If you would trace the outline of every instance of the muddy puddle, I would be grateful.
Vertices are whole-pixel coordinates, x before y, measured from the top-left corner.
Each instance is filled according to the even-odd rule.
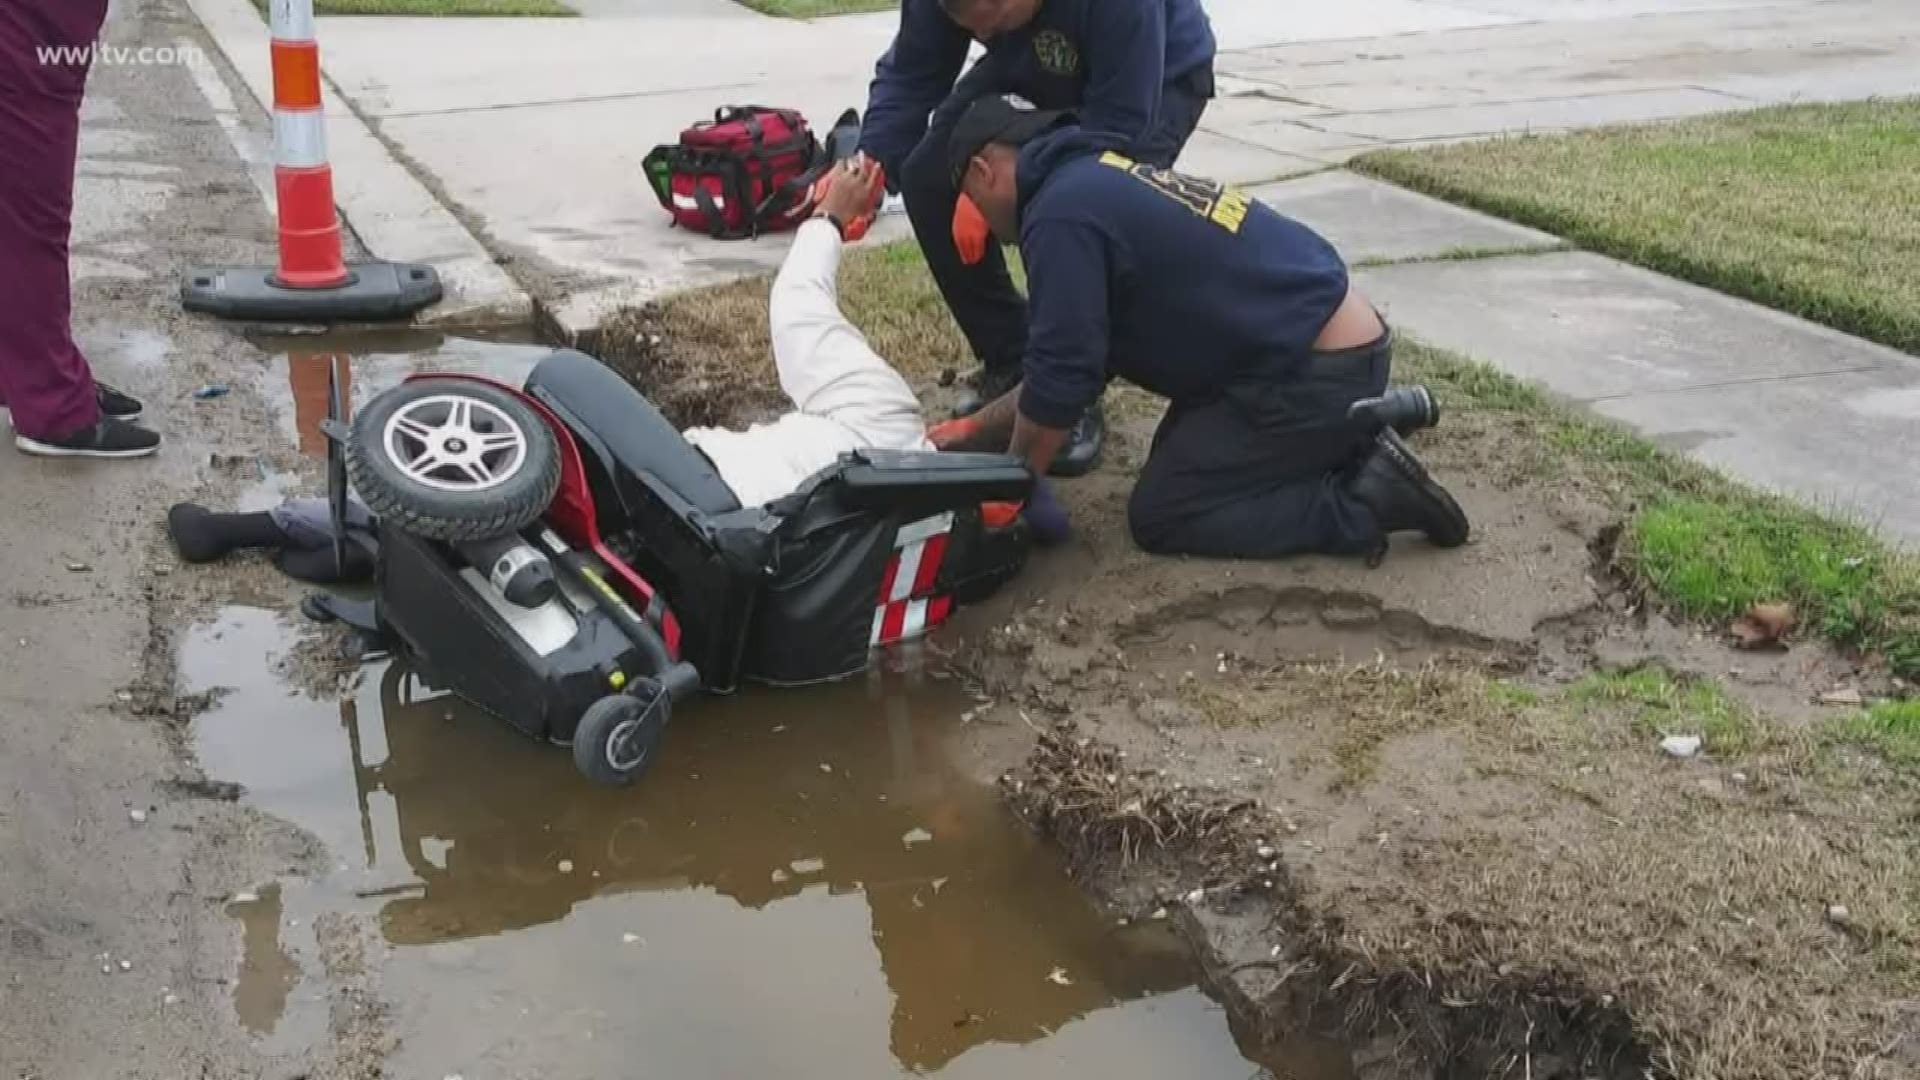
[[[332,873],[263,883],[228,908],[243,929],[233,985],[236,1016],[263,1041],[324,1038],[326,1011],[313,919],[334,910],[367,915],[387,945],[377,964],[398,1040],[388,1075],[415,1077],[871,1077],[1330,1078],[1344,1076],[1345,1055],[1319,1045],[1243,1050],[1163,923],[1119,926],[1087,901],[1048,848],[1024,829],[963,762],[955,738],[973,701],[953,682],[926,672],[893,672],[826,690],[752,693],[687,706],[648,777],[629,790],[594,789],[575,773],[568,752],[528,741],[390,663],[368,665],[339,698],[316,697],[286,681],[301,625],[269,610],[230,606],[182,640],[182,689],[223,691],[195,724],[194,745],[209,777],[242,783],[252,804],[306,828],[328,847]]]

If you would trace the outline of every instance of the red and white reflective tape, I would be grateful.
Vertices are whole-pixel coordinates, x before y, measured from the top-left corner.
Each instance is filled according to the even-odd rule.
[[[312,0],[271,0],[272,60],[280,257],[276,283],[288,288],[328,288],[348,281],[327,153],[319,57]]]
[[[951,597],[930,595],[937,580],[955,518],[951,511],[904,525],[896,533],[894,553],[883,576],[870,639],[872,645],[878,646],[914,639],[944,622],[951,611]]]

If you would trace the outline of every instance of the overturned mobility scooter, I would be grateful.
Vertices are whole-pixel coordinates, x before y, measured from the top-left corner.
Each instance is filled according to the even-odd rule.
[[[743,507],[710,462],[640,392],[589,355],[559,350],[538,361],[520,389],[473,374],[418,374],[369,401],[347,425],[336,382],[329,422],[329,485],[338,542],[371,547],[376,580],[370,601],[320,593],[305,604],[311,618],[348,622],[367,638],[368,653],[397,653],[423,677],[538,739],[571,748],[578,768],[596,783],[623,785],[643,773],[674,709],[703,693],[728,694],[743,685],[798,686],[841,679],[866,671],[874,650],[917,637],[1018,574],[1030,546],[1028,527],[1001,505],[1026,499],[1034,479],[1023,463],[1006,455],[881,451],[849,452],[790,495],[763,506]],[[375,529],[350,534],[344,528],[349,484],[375,516]]]

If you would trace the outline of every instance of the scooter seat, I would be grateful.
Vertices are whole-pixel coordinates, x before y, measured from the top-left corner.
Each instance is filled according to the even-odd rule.
[[[571,350],[557,350],[538,362],[526,379],[525,389],[565,415],[588,438],[597,441],[618,467],[667,487],[696,509],[712,517],[741,509],[738,498],[704,454],[690,444],[648,399],[615,372],[587,354]]]

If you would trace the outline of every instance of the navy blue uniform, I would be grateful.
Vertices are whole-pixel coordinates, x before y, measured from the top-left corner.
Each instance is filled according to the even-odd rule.
[[[1047,427],[1068,427],[1095,401],[1107,381],[1118,376],[1169,399],[1169,408],[1129,505],[1130,524],[1140,546],[1154,551],[1227,557],[1277,557],[1309,550],[1342,554],[1372,550],[1380,533],[1370,514],[1346,489],[1345,476],[1372,449],[1372,426],[1346,419],[1349,404],[1383,391],[1389,372],[1389,341],[1337,353],[1316,352],[1313,345],[1348,293],[1349,271],[1330,243],[1300,223],[1218,182],[1177,174],[1102,149],[1083,132],[1067,128],[1028,144],[1020,158],[1021,251],[1027,267],[1033,312],[1020,412]]]
[[[950,234],[957,192],[946,164],[946,142],[953,123],[969,103],[989,93],[1017,93],[1043,108],[1075,108],[1085,129],[1140,160],[1172,166],[1213,94],[1214,35],[1200,0],[1046,0],[1029,25],[988,42],[985,56],[956,84],[973,39],[943,12],[937,0],[903,0],[897,37],[877,66],[863,125],[862,149],[885,168],[890,187],[902,194],[920,246],[947,303],[976,355],[990,370],[1017,371],[1026,341],[1027,307],[1013,285],[1000,250],[991,246],[983,262],[969,267],[960,261]]]

